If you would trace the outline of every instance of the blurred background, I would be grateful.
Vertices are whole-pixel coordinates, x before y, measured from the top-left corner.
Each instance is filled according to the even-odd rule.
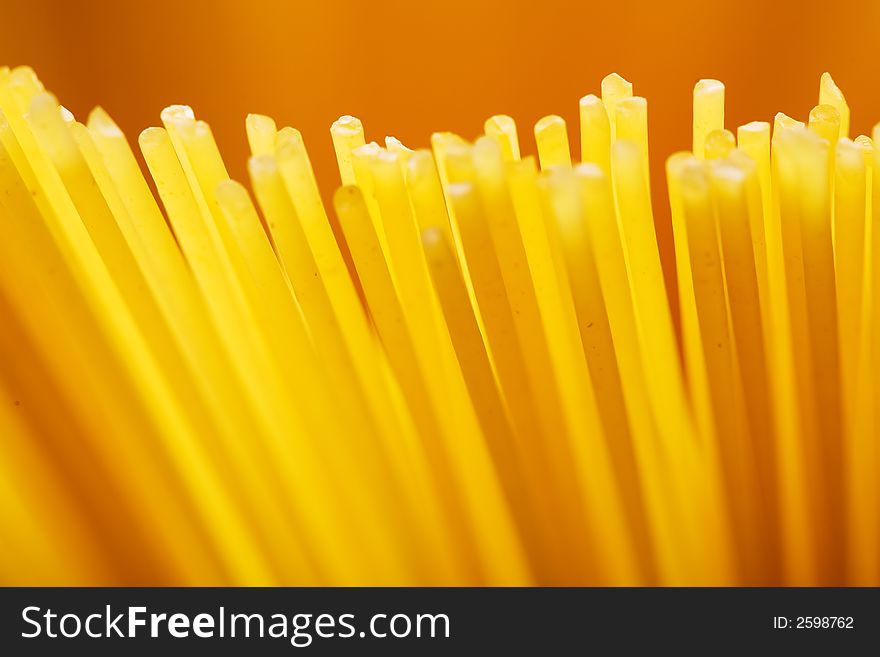
[[[133,140],[144,127],[158,124],[160,110],[169,103],[190,103],[198,116],[210,122],[233,177],[244,180],[247,149],[243,120],[248,112],[264,113],[303,132],[325,199],[339,182],[328,127],[341,114],[355,114],[364,121],[368,140],[394,135],[411,147],[426,147],[431,131],[450,130],[472,139],[481,131],[483,120],[494,113],[510,113],[518,123],[523,153],[535,153],[531,127],[541,116],[556,112],[569,122],[573,150],[577,153],[577,100],[586,93],[598,93],[601,77],[614,70],[634,83],[636,95],[647,96],[658,238],[671,274],[671,240],[662,170],[666,155],[690,147],[691,89],[700,77],[720,78],[727,86],[727,128],[753,120],[770,120],[778,110],[804,120],[817,101],[820,73],[829,70],[852,106],[852,134],[867,133],[880,117],[880,1],[856,0],[847,3],[691,0],[591,2],[581,1],[447,0],[441,3],[407,0],[325,1],[216,0],[208,3],[159,0],[132,2],[31,0],[21,3],[0,2],[0,65],[30,64],[62,103],[83,120],[93,105],[102,104]]]

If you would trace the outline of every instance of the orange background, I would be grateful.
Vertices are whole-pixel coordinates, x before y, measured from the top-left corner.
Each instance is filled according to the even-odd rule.
[[[16,7],[4,2],[0,27],[0,63],[33,65],[48,88],[81,119],[95,103],[105,107],[133,140],[143,127],[156,124],[163,105],[185,102],[211,124],[233,177],[244,178],[247,150],[243,120],[247,112],[266,113],[303,131],[325,198],[338,182],[328,127],[341,113],[357,114],[365,123],[368,140],[393,134],[412,147],[426,146],[432,130],[450,130],[473,138],[491,113],[508,113],[518,121],[523,152],[535,152],[530,128],[543,114],[560,113],[572,128],[572,146],[577,153],[577,99],[588,92],[598,93],[600,79],[613,70],[633,81],[636,94],[648,97],[654,192],[661,247],[669,265],[670,242],[662,167],[666,155],[690,146],[691,88],[699,77],[717,77],[727,84],[727,128],[755,119],[770,120],[779,109],[804,120],[817,99],[819,75],[829,69],[853,108],[853,133],[867,132],[880,117],[880,49],[880,3],[870,0],[843,3],[687,0],[593,3],[589,2],[490,0],[319,2],[220,1],[212,2],[127,2],[31,0]]]

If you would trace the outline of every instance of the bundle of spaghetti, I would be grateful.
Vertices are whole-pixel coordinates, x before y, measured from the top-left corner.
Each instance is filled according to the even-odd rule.
[[[250,191],[230,178],[209,126],[185,106],[172,106],[133,145],[100,107],[82,124],[47,91],[30,68],[0,69],[0,505],[3,517],[0,582],[22,584],[398,585],[403,584],[795,585],[880,583],[879,417],[880,236],[874,232],[877,157],[870,137],[849,138],[849,108],[827,73],[807,123],[784,116],[725,130],[723,83],[704,79],[695,86],[692,152],[674,154],[665,164],[674,236],[678,308],[670,304],[657,242],[649,181],[647,101],[614,73],[579,104],[580,163],[573,163],[566,121],[549,115],[533,126],[538,158],[522,155],[515,121],[494,115],[473,143],[451,133],[434,133],[429,150],[411,150],[394,137],[368,144],[361,121],[345,115],[330,128],[342,185],[325,207],[301,133],[266,116],[247,116]]]

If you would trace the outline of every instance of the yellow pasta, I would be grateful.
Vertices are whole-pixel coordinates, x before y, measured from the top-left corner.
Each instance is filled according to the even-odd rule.
[[[545,170],[554,167],[571,167],[571,158],[565,121],[559,116],[551,115],[543,118],[536,123],[534,131],[537,145],[541,168]]]
[[[708,136],[715,131],[724,129],[724,101],[725,87],[719,80],[705,79],[700,81],[694,86],[693,97],[693,129],[692,152],[699,160],[705,157],[706,144]]]
[[[520,160],[520,151],[515,122],[512,118],[506,115],[496,115],[486,120],[484,127],[484,133],[488,136],[497,138],[501,147],[503,156],[506,161]]]
[[[473,143],[451,133],[433,133],[428,149],[411,149],[393,136],[369,143],[360,119],[344,115],[329,127],[341,184],[326,207],[301,132],[254,113],[244,119],[250,189],[231,179],[209,125],[186,106],[169,106],[136,140],[147,169],[107,112],[96,107],[82,124],[51,95],[30,68],[0,69],[0,491],[3,584],[404,585],[880,585],[880,379],[880,232],[877,132],[850,140],[850,108],[828,73],[805,123],[784,115],[726,130],[723,83],[701,79],[694,87],[691,150],[667,158],[665,172],[673,228],[676,290],[666,290],[652,204],[647,100],[615,73],[578,103],[579,144],[571,144],[565,121],[554,113],[538,120],[528,144],[509,115],[489,116]]]

